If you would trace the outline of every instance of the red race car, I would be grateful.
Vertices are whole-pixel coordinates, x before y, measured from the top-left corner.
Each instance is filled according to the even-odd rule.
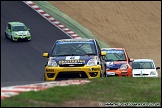
[[[105,75],[106,77],[109,76],[132,76],[132,70],[131,63],[134,59],[133,58],[129,58],[129,57],[125,49],[123,48],[103,48],[100,50],[105,51],[106,51],[106,55],[104,56],[106,71]]]

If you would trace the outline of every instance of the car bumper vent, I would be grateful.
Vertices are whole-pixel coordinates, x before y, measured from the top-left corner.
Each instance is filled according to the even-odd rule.
[[[68,72],[59,72],[57,76],[57,78],[88,78],[87,74],[86,73],[82,71],[74,72],[70,72],[66,71]]]

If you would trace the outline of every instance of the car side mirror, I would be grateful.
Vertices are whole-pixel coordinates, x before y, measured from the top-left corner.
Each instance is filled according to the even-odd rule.
[[[27,28],[27,30],[30,30],[30,28]]]
[[[160,69],[160,67],[156,67],[156,69]]]
[[[105,56],[106,54],[106,52],[105,51],[101,51],[101,56]]]
[[[49,56],[49,54],[47,53],[43,53],[43,57],[44,57],[48,58]]]

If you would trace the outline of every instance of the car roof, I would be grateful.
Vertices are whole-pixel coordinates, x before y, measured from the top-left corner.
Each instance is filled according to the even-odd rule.
[[[153,62],[153,60],[151,59],[134,59],[133,63],[134,62]]]
[[[126,50],[123,48],[101,48],[101,50]]]
[[[20,25],[25,26],[25,24],[21,22],[7,22],[12,25],[13,25],[17,26],[15,25]]]
[[[64,41],[68,42],[69,41],[94,41],[95,39],[82,38],[78,38],[80,39],[61,39],[56,41]]]

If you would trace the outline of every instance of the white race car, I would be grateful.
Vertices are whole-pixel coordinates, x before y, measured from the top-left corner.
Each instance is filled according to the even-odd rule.
[[[154,61],[151,59],[135,59],[132,63],[132,77],[158,77],[158,73],[157,69],[160,69],[160,67],[156,67]]]

